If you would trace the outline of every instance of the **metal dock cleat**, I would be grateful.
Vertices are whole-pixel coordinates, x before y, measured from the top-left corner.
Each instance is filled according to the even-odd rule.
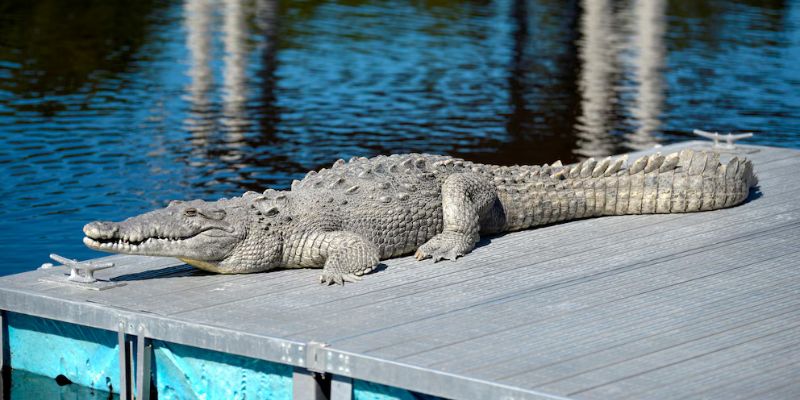
[[[115,282],[99,279],[94,276],[94,272],[114,267],[114,263],[106,262],[101,263],[89,261],[79,262],[81,261],[66,258],[56,254],[49,254],[50,258],[70,268],[69,276],[67,274],[65,280],[62,274],[48,275],[42,278],[43,281],[74,285],[87,289],[94,290],[104,290],[119,286],[124,286],[125,282]],[[46,263],[39,269],[48,270],[54,268],[51,263]]]
[[[698,136],[713,140],[712,148],[715,149],[731,151],[737,150],[741,150],[741,148],[736,148],[735,141],[752,137],[754,135],[752,132],[737,134],[728,133],[723,135],[717,132],[709,132],[697,129],[693,129],[693,133]],[[724,139],[724,143],[720,141]]]

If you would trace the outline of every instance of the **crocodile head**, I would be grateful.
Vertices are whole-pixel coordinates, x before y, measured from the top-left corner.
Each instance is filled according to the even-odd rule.
[[[237,273],[261,271],[273,268],[281,251],[280,238],[275,235],[269,236],[267,231],[251,226],[257,219],[249,203],[243,197],[209,202],[197,200],[187,202],[173,201],[167,207],[129,218],[121,222],[94,221],[84,227],[84,244],[93,249],[108,252],[139,255],[176,257],[189,264],[208,271],[223,273]]]

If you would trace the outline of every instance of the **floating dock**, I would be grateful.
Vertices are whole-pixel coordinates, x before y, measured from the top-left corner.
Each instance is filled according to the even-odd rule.
[[[127,256],[103,257],[117,266],[95,273],[112,284],[99,291],[66,281],[65,267],[38,270],[0,278],[0,301],[4,366],[52,377],[62,375],[77,384],[120,393],[122,398],[188,398],[403,399],[426,398],[479,399],[671,399],[800,398],[800,150],[740,145],[736,151],[753,160],[761,187],[745,204],[729,209],[688,214],[620,216],[574,221],[485,239],[471,254],[455,262],[418,262],[409,257],[390,260],[360,283],[328,287],[317,283],[318,270],[290,270],[248,275],[213,275],[191,268],[174,259]],[[709,148],[709,142],[690,142],[654,149],[665,153],[686,148]]]

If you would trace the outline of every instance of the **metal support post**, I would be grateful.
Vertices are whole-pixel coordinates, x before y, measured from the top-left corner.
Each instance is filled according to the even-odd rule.
[[[325,374],[310,371],[304,368],[295,368],[293,374],[293,400],[328,400],[330,392],[330,381]]]
[[[121,322],[119,326],[118,336],[119,358],[119,363],[120,385],[119,390],[120,396],[120,400],[132,400],[133,394],[131,390],[132,366],[133,342],[124,331],[124,323]]]
[[[339,375],[332,375],[331,380],[331,387],[330,400],[352,400],[353,394],[353,385],[352,378],[347,377]]]
[[[11,366],[10,359],[10,351],[8,333],[8,325],[7,314],[5,310],[0,310],[0,371],[10,370]]]
[[[5,310],[0,310],[0,400],[10,399],[11,374],[10,351],[8,332],[8,325],[7,314]]]
[[[140,325],[137,341],[137,353],[136,390],[136,400],[149,400],[150,396],[151,374],[151,367],[152,345],[151,341],[145,337],[143,327]]]

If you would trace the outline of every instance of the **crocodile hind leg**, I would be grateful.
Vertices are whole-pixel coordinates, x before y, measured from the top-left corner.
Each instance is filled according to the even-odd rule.
[[[495,203],[497,196],[495,186],[480,175],[465,173],[463,174],[453,174],[446,179],[442,187],[443,232],[438,234],[417,249],[415,256],[419,261],[431,257],[435,262],[445,259],[453,260],[470,252],[479,240],[480,224],[481,219]]]

